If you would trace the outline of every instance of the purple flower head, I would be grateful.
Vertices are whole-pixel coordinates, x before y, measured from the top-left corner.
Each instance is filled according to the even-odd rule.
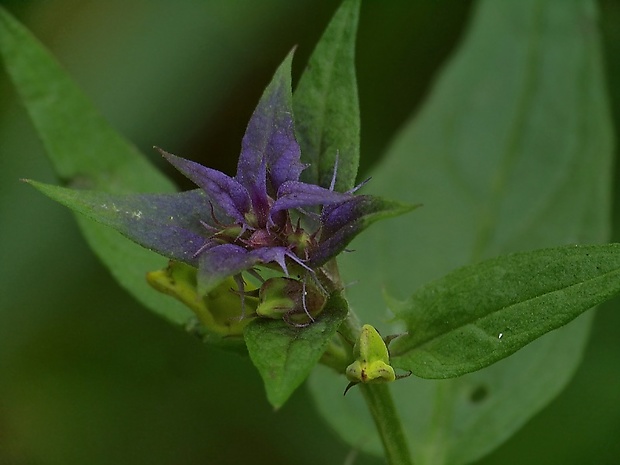
[[[207,291],[229,276],[238,274],[260,264],[276,264],[288,276],[290,267],[311,270],[307,262],[319,267],[333,255],[321,249],[321,223],[313,230],[307,231],[304,225],[317,222],[301,213],[304,208],[342,204],[355,198],[351,193],[341,193],[318,186],[300,182],[299,177],[304,167],[300,160],[300,148],[295,138],[292,105],[289,56],[265,91],[251,118],[243,140],[236,176],[232,178],[220,172],[160,150],[163,156],[181,172],[201,188],[205,196],[201,203],[209,206],[208,213],[198,220],[202,229],[202,241],[194,239],[196,227],[185,233],[180,228],[177,232],[180,242],[193,244],[184,255],[184,260],[199,267],[199,290]],[[155,244],[148,244],[165,255],[171,256],[170,251],[163,250]],[[320,262],[314,260],[315,256],[321,256]]]
[[[161,151],[165,158],[203,190],[205,196],[203,201],[209,205],[209,214],[199,219],[203,232],[202,244],[192,241],[191,253],[184,254],[186,261],[199,267],[199,286],[204,290],[210,289],[224,279],[260,264],[277,264],[287,276],[290,266],[310,270],[306,262],[310,262],[320,249],[321,225],[314,231],[306,231],[302,225],[302,213],[298,213],[299,208],[339,204],[353,199],[353,194],[341,193],[297,181],[303,167],[299,161],[299,147],[294,139],[292,119],[288,117],[283,126],[274,125],[270,134],[261,141],[267,149],[250,151],[244,143],[237,174],[234,179],[223,173]],[[279,154],[290,158],[288,163],[282,163]],[[259,140],[246,132],[245,141],[251,138]],[[327,256],[319,265],[332,258]],[[250,127],[257,116],[255,111]],[[330,255],[324,251],[320,255]]]
[[[260,265],[279,268],[285,275],[313,273],[345,248],[354,236],[376,219],[401,213],[411,208],[372,197],[334,191],[336,168],[330,188],[302,182],[298,179],[306,166],[300,162],[301,151],[295,136],[292,102],[290,72],[292,57],[291,53],[277,71],[262,96],[250,120],[243,140],[236,173],[233,177],[158,149],[167,160],[201,189],[175,194],[144,194],[118,195],[89,191],[74,191],[59,188],[51,195],[72,208],[114,228],[136,242],[166,257],[186,263],[198,268],[198,292],[207,293],[229,276],[234,276],[242,283],[241,273]]]

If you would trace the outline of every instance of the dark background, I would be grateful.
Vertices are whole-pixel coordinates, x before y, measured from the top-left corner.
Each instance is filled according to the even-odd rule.
[[[54,183],[54,176],[40,144],[5,75],[0,70],[0,465],[155,464],[335,464],[344,463],[350,449],[320,420],[303,388],[276,414],[267,403],[259,377],[247,359],[207,347],[143,309],[113,282],[82,240],[70,213],[18,181],[22,176]],[[247,120],[276,67],[291,48],[297,44],[293,78],[297,77],[338,3],[330,1],[291,0],[231,1],[55,1],[0,1],[47,45],[112,124],[184,187],[190,187],[149,149],[154,145],[232,174]],[[471,1],[429,0],[383,2],[368,0],[362,6],[357,58],[362,119],[362,171],[369,170],[400,126],[413,114],[461,36],[472,10]],[[620,315],[617,302],[610,302],[599,311],[583,366],[567,390],[505,445],[482,462],[487,465],[513,463],[578,464],[589,462],[590,453],[597,449],[597,463],[617,463],[620,452]],[[599,3],[611,103],[617,121],[620,108],[620,2],[608,0]],[[378,459],[360,455],[356,464],[378,464]],[[613,240],[620,240],[617,201]]]

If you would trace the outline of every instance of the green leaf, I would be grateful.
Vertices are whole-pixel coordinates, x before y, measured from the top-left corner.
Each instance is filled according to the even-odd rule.
[[[359,107],[354,62],[357,28],[360,0],[345,0],[332,19],[310,58],[306,68],[294,93],[293,101],[297,136],[302,152],[302,161],[310,165],[302,174],[302,179],[306,182],[329,188],[338,156],[337,175],[335,190],[346,191],[352,188],[355,184],[359,162],[360,130]]]
[[[322,356],[335,333],[347,314],[348,310],[347,303],[339,294],[335,293],[329,299],[321,313],[311,325],[302,328],[290,326],[281,320],[261,319],[256,319],[247,326],[244,333],[246,343],[251,359],[263,378],[269,402],[276,408],[281,407],[295,390],[307,377]]]
[[[620,244],[590,246],[568,246],[507,255],[485,261],[459,269],[421,288],[398,310],[396,317],[406,322],[408,334],[395,340],[391,347],[392,365],[409,370],[422,378],[443,378],[456,377],[485,367],[510,355],[544,334],[565,325],[585,311],[620,292]]]
[[[163,176],[129,143],[108,124],[40,43],[22,26],[0,7],[0,55],[8,74],[21,98],[58,176],[65,182],[77,187],[85,187],[114,193],[137,192],[174,192],[174,186]],[[179,303],[162,298],[146,285],[145,274],[149,271],[160,268],[166,263],[161,257],[129,241],[116,232],[83,218],[78,218],[79,225],[90,246],[110,270],[119,283],[150,309],[177,324],[185,324],[192,314]]]
[[[345,282],[358,282],[346,289],[351,306],[365,323],[374,324],[384,335],[403,328],[387,328],[389,316],[380,289],[404,301],[416,289],[458,267],[497,255],[573,243],[600,243],[608,240],[612,143],[594,1],[551,0],[483,1],[479,3],[462,47],[445,68],[424,107],[398,137],[373,175],[373,194],[425,204],[418,212],[373,226],[349,246],[357,252],[341,256],[341,272]],[[392,390],[411,444],[414,463],[459,465],[475,461],[504,441],[560,392],[574,373],[586,343],[592,313],[587,313],[564,327],[545,335],[511,356],[480,371],[449,380],[428,380],[412,377],[393,383]],[[352,389],[343,401],[336,393],[343,380],[322,369],[311,377],[311,389],[324,416],[350,442],[374,453],[381,453],[380,443],[375,439],[371,419],[358,409],[359,396]]]
[[[197,267],[196,252],[204,245],[205,239],[203,235],[204,228],[200,218],[208,218],[212,211],[203,190],[197,189],[180,193],[166,194],[130,194],[118,195],[99,191],[71,189],[32,181],[27,181],[44,194],[75,211],[87,217],[112,228],[144,247],[170,259],[179,260]]]
[[[22,26],[4,10],[0,7],[0,52],[6,69],[25,106],[39,136],[42,140],[58,175],[65,182],[112,192],[146,191],[171,192],[175,189],[170,181],[153,168],[140,153],[108,124],[44,47]]]

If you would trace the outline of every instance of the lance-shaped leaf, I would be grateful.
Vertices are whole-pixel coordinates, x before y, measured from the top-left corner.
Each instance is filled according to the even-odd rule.
[[[115,229],[135,242],[166,257],[184,262],[196,266],[198,262],[196,254],[205,244],[203,220],[211,217],[209,202],[202,190],[196,190],[175,194],[142,194],[116,195],[97,191],[75,190],[36,182],[28,181],[32,185],[51,198],[97,222]]]
[[[205,167],[197,163],[171,154],[160,149],[158,149],[162,155],[182,173],[202,189],[212,201],[213,207],[218,207],[230,217],[239,222],[243,222],[245,214],[250,211],[250,198],[246,189],[234,179],[219,171]]]
[[[347,302],[338,294],[332,294],[321,313],[312,324],[304,328],[293,327],[280,320],[256,319],[247,326],[244,333],[247,347],[251,358],[263,378],[269,402],[276,408],[281,407],[295,390],[307,377],[312,369],[316,365],[326,349],[331,339],[346,316],[348,311]]]
[[[297,135],[302,151],[302,160],[310,166],[302,174],[303,181],[329,188],[338,157],[335,190],[343,192],[354,187],[359,163],[360,129],[359,107],[354,63],[355,51],[355,42],[359,12],[360,0],[345,0],[335,14],[311,56],[294,94],[294,107]]]
[[[174,192],[173,184],[163,176],[129,143],[109,125],[48,52],[21,24],[0,7],[0,52],[2,62],[24,105],[59,177],[67,183],[114,192]],[[185,324],[192,314],[179,303],[163,301],[145,282],[144,276],[147,271],[159,268],[163,265],[161,257],[132,243],[113,231],[86,219],[78,218],[79,225],[90,246],[109,269],[119,283],[150,309],[177,324]]]
[[[242,142],[242,148],[238,163],[236,179],[249,191],[256,214],[266,221],[269,205],[267,189],[267,175],[273,190],[277,191],[282,183],[289,180],[297,181],[301,172],[304,168],[300,161],[300,149],[295,137],[292,109],[291,78],[291,69],[293,52],[291,52],[277,70],[272,80],[265,90],[250,120]]]
[[[472,23],[459,50],[445,66],[426,103],[404,129],[373,174],[373,191],[384,197],[425,202],[419,213],[376,225],[350,245],[358,252],[344,255],[339,263],[343,277],[361,283],[347,289],[347,297],[362,319],[387,333],[401,328],[386,328],[386,305],[378,288],[404,299],[415,290],[461,266],[506,253],[578,243],[605,243],[609,229],[610,167],[613,145],[599,40],[596,4],[590,0],[505,0],[481,0],[473,12]],[[565,386],[578,366],[593,312],[587,312],[573,322],[534,341],[516,353],[484,369],[448,380],[428,380],[412,377],[391,386],[410,442],[415,464],[462,464],[474,462],[504,441],[546,405]],[[364,417],[353,392],[344,399],[329,394],[330,373],[317,371],[321,376],[312,379],[311,385],[325,416],[350,443],[380,454],[379,441],[372,442],[372,419]],[[333,376],[332,390],[336,391],[341,381]]]
[[[59,176],[63,180],[110,192],[145,191],[174,192],[174,185],[153,167],[137,149],[110,126],[56,61],[31,33],[0,7],[0,52],[6,71],[14,84]]]
[[[423,287],[412,295],[409,300],[395,309],[397,318],[405,321],[408,334],[394,340],[390,348],[392,365],[412,371],[415,375],[426,378],[450,378],[483,368],[510,355],[542,335],[567,323],[585,311],[620,292],[620,244],[588,246],[568,246],[502,256],[459,269]]]

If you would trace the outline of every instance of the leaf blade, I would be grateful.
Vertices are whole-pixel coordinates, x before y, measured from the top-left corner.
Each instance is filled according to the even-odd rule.
[[[311,266],[325,263],[328,259],[344,251],[351,240],[375,222],[407,214],[421,205],[406,204],[377,197],[365,195],[355,197],[342,203],[324,208],[321,219],[323,231],[319,244],[318,252],[314,254],[309,262]]]
[[[276,408],[281,407],[295,390],[307,377],[317,363],[348,312],[346,301],[339,294],[332,294],[321,313],[312,324],[304,328],[296,328],[289,325],[280,320],[258,319],[250,323],[245,329],[244,334],[250,358],[263,378],[269,402]]]
[[[82,215],[117,231],[134,242],[167,258],[180,261],[196,267],[198,262],[197,255],[207,240],[204,235],[204,228],[200,221],[211,213],[205,192],[199,189],[173,194],[133,194],[117,195],[99,191],[70,189],[31,181],[26,181],[42,193]]]
[[[130,190],[168,192],[174,191],[174,185],[147,162],[145,157],[110,126],[44,47],[4,9],[0,8],[0,52],[6,69],[18,92],[58,174],[66,183],[74,183],[112,192],[126,192]]]
[[[346,280],[361,283],[346,290],[351,303],[362,319],[384,331],[388,314],[379,288],[401,299],[413,290],[464,264],[500,254],[570,243],[605,243],[609,232],[610,179],[613,144],[597,32],[595,4],[589,0],[567,3],[556,0],[527,0],[502,2],[480,1],[462,46],[445,68],[423,109],[402,132],[373,174],[373,189],[377,195],[426,205],[418,213],[377,225],[350,244],[358,252],[342,256],[341,271]],[[516,354],[482,370],[449,380],[427,380],[411,377],[394,385],[394,394],[409,435],[415,463],[458,464],[473,462],[500,444],[559,393],[575,371],[586,342],[592,313],[586,313],[575,321],[534,341]],[[371,434],[352,413],[356,406],[337,407],[324,386],[337,390],[338,380],[328,374],[317,374],[310,387],[325,416],[347,440],[380,454],[378,442],[358,440]],[[469,401],[478,388],[487,393],[480,402]],[[520,104],[524,89],[535,96]]]
[[[302,179],[306,182],[329,188],[338,156],[337,176],[334,189],[342,193],[354,187],[359,163],[360,127],[359,106],[354,64],[356,35],[360,4],[360,0],[345,0],[332,19],[316,47],[294,93],[293,98],[297,137],[302,150],[302,161],[310,165],[302,174]]]
[[[140,153],[108,124],[45,48],[16,20],[0,6],[0,54],[6,70],[22,100],[58,176],[66,183],[70,183],[75,187],[84,187],[116,193],[136,192],[174,192],[174,185],[156,170]],[[91,248],[123,287],[147,307],[177,325],[186,325],[193,314],[182,305],[169,299],[163,299],[146,284],[146,272],[164,267],[165,262],[160,256],[138,246],[115,232],[84,218],[78,218],[78,224]]]
[[[620,244],[594,246],[570,246],[506,255],[465,267],[449,274],[417,291],[397,313],[397,318],[405,320],[410,334],[395,340],[391,347],[393,365],[406,369],[423,378],[450,378],[483,368],[510,355],[549,331],[559,328],[589,309],[620,292]]]

